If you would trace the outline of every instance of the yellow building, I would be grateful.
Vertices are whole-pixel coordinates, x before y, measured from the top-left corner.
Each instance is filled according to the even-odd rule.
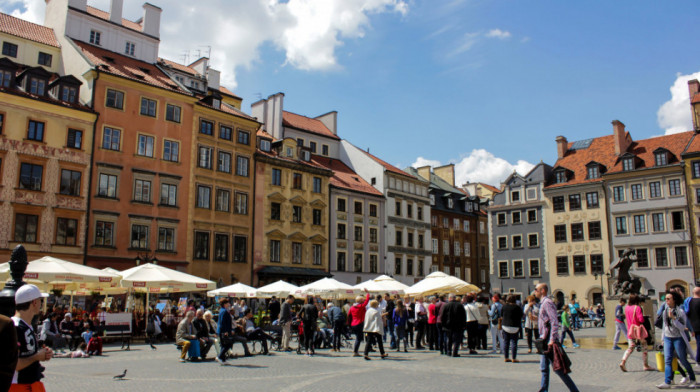
[[[81,82],[71,76],[61,76],[55,72],[61,69],[61,49],[53,30],[0,13],[0,40],[3,46],[0,64],[0,219],[0,258],[7,260],[13,248],[20,244],[25,246],[30,260],[49,255],[79,263],[83,262],[89,178],[93,132],[96,116],[94,112],[80,103],[79,93]]]
[[[270,135],[261,130],[258,134],[258,149],[255,156],[255,181],[254,264],[254,274],[253,283],[259,286],[282,279],[298,285],[305,284],[325,276],[329,276],[328,248],[329,190],[329,181],[333,172],[314,162],[309,147],[298,146],[297,140],[289,138],[275,141]]]

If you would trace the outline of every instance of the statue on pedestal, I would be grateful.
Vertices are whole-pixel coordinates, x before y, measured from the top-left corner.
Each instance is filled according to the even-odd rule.
[[[635,249],[627,248],[618,260],[610,266],[610,274],[617,279],[613,282],[613,297],[620,295],[639,294],[642,286],[640,279],[631,275],[629,271],[637,260]]]

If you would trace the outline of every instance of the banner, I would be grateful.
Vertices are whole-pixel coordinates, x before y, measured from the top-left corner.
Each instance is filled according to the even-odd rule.
[[[132,330],[132,313],[107,313],[105,319],[105,334],[108,335],[131,334]]]

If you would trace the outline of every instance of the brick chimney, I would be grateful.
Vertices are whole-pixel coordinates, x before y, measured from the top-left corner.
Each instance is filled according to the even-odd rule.
[[[695,131],[700,131],[700,108],[698,103],[693,103],[695,95],[700,92],[700,82],[696,79],[688,80],[689,96],[691,108],[691,114],[693,123],[693,127]]]
[[[450,164],[438,167],[433,170],[436,175],[454,187],[455,183],[455,179],[454,164]]]
[[[430,176],[431,168],[428,164],[427,166],[423,166],[416,169],[418,173],[418,175],[428,181],[430,181]]]
[[[621,155],[625,153],[632,142],[631,137],[628,137],[627,133],[625,130],[625,125],[621,122],[617,120],[612,121],[615,147],[615,152],[617,156]]]
[[[110,9],[110,21],[119,25],[123,24],[122,23],[123,1],[124,0],[111,0]]]
[[[563,136],[557,136],[555,139],[557,146],[558,159],[559,159],[563,158],[568,150],[568,140]]]

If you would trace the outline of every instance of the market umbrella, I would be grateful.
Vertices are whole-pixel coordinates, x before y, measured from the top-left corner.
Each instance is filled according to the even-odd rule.
[[[106,284],[119,281],[122,278],[117,274],[49,256],[45,256],[39,259],[35,260],[28,263],[24,278],[28,280],[34,280],[46,283],[68,284],[71,283],[91,283]],[[9,278],[9,263],[4,263],[0,265],[0,278],[5,277],[5,273]]]
[[[380,276],[372,280],[390,289],[391,290],[403,293],[409,288],[409,286],[389,276],[385,275],[380,275]]]
[[[311,295],[318,296],[324,299],[339,299],[352,298],[361,291],[347,284],[338,281],[332,278],[323,278],[315,282],[300,287],[292,294],[301,296],[306,295]]]
[[[261,298],[270,298],[273,296],[280,298],[286,297],[290,294],[295,292],[298,288],[298,287],[282,280],[278,281],[259,288],[256,291],[256,297]]]
[[[223,296],[243,298],[252,298],[256,296],[256,289],[250,286],[241,283],[237,283],[232,285],[209,291],[207,291],[207,297]]]
[[[406,290],[406,294],[413,296],[424,295],[453,293],[459,295],[481,291],[478,287],[462,280],[439,271],[429,274],[423,281],[421,281],[415,284]]]

